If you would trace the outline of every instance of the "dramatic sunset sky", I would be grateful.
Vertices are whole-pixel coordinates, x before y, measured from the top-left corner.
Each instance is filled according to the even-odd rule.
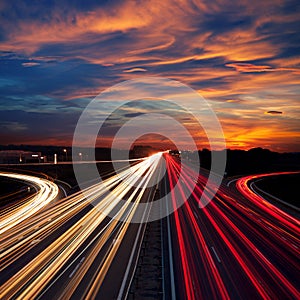
[[[210,104],[222,124],[228,149],[248,149],[254,147],[268,148],[277,151],[300,151],[300,30],[300,1],[257,0],[245,1],[200,1],[171,1],[167,0],[153,1],[108,1],[88,1],[30,0],[22,1],[0,0],[0,144],[71,145],[74,128],[82,111],[91,100],[106,88],[125,80],[145,76],[158,76],[178,80],[199,92]]]

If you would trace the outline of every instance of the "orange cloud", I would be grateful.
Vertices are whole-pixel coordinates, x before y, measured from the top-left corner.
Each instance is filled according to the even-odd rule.
[[[32,53],[40,48],[42,45],[55,43],[75,42],[82,37],[86,42],[86,35],[93,33],[105,34],[111,32],[124,31],[149,25],[152,16],[144,11],[140,13],[136,13],[137,5],[133,2],[126,2],[121,5],[110,9],[100,9],[90,12],[77,12],[70,9],[68,13],[53,10],[49,18],[50,22],[28,21],[19,21],[11,30],[8,34],[8,41],[0,46],[4,50],[9,50],[20,51],[26,53]],[[98,35],[97,41],[100,41],[106,38]]]
[[[133,69],[129,69],[122,71],[125,73],[140,72],[146,72],[147,70],[143,68],[131,68]]]
[[[31,67],[40,65],[40,63],[36,62],[25,62],[27,63],[22,63],[22,66],[27,67]]]
[[[247,63],[229,63],[231,64],[226,64],[227,67],[230,67],[235,69],[236,71],[241,72],[260,72],[273,71],[273,70],[270,66],[264,65],[255,65]]]
[[[34,59],[34,62],[22,62],[23,67],[30,67],[40,64],[38,55],[48,47],[54,49],[52,55],[59,63],[70,59],[83,61],[90,64],[100,65],[110,71],[108,78],[91,78],[94,86],[75,88],[71,86],[53,91],[51,95],[67,99],[93,97],[114,82],[137,77],[147,70],[147,74],[172,78],[192,86],[209,101],[223,123],[229,146],[251,147],[256,146],[265,139],[273,147],[294,140],[300,114],[299,110],[300,58],[293,55],[283,55],[288,47],[288,40],[282,40],[280,29],[299,20],[298,12],[282,13],[281,7],[284,1],[241,1],[237,4],[229,1],[182,1],[178,2],[151,0],[149,1],[123,1],[90,11],[80,11],[70,8],[67,13],[56,9],[49,11],[48,21],[36,19],[16,18],[0,44],[1,50],[14,51]],[[284,112],[280,117],[280,124],[274,122],[273,111]],[[297,33],[292,25],[287,31],[288,35]],[[270,137],[274,132],[278,133],[274,141]],[[5,9],[5,5],[0,3],[0,9]],[[275,25],[273,32],[268,29]],[[40,57],[42,62],[46,58]]]

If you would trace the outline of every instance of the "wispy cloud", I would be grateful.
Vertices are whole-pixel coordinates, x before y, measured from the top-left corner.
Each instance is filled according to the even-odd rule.
[[[84,4],[68,1],[55,3],[41,2],[33,4],[7,0],[1,2],[2,23],[0,47],[1,65],[0,71],[1,95],[9,110],[20,109],[25,112],[35,109],[45,114],[59,109],[62,102],[68,100],[68,106],[72,111],[82,109],[90,99],[106,88],[118,82],[144,75],[169,77],[190,85],[210,101],[224,125],[229,147],[239,145],[244,147],[253,146],[257,135],[257,145],[261,144],[264,136],[268,141],[269,130],[262,130],[265,125],[271,130],[280,131],[279,136],[267,144],[274,148],[288,147],[288,140],[300,151],[300,144],[295,145],[295,125],[300,116],[298,106],[300,77],[299,39],[300,15],[298,1],[260,0],[234,2],[228,0],[214,1],[141,1],[88,1]],[[280,125],[274,121],[271,113],[264,112],[274,111],[285,111],[280,116]],[[46,97],[47,105],[38,102],[39,95]],[[25,98],[24,103],[12,100]],[[250,122],[258,124],[256,128],[251,127]],[[31,101],[28,109],[28,99],[36,99]]]
[[[271,66],[263,65],[257,65],[246,63],[230,63],[225,65],[228,67],[234,68],[236,71],[243,72],[263,72],[272,71],[275,70],[270,67]]]
[[[126,73],[141,72],[146,72],[147,70],[143,68],[134,68],[130,69],[127,69],[122,72]]]
[[[40,65],[40,63],[36,62],[26,62],[21,64],[23,65],[21,66],[28,67],[32,67]]]
[[[27,129],[27,128],[26,124],[23,124],[19,122],[13,121],[2,121],[1,123],[0,121],[0,126],[1,130],[8,131],[16,132],[21,131],[23,131]]]

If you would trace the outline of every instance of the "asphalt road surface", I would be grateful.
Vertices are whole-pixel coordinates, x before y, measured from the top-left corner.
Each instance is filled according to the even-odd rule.
[[[230,181],[224,181],[218,190],[213,184],[207,185],[207,171],[195,172],[188,162],[182,161],[166,152],[137,161],[101,182],[95,182],[84,190],[62,199],[54,201],[57,186],[46,181],[40,182],[38,178],[25,178],[36,186],[35,200],[21,201],[19,205],[6,206],[1,212],[0,279],[0,299],[126,299],[134,276],[142,242],[155,195],[159,191],[161,195],[168,195],[161,205],[162,218],[161,223],[162,229],[163,299],[299,299],[299,218],[281,210],[256,193],[250,186],[258,176],[249,176]],[[143,222],[134,222],[140,203],[149,204],[140,217]],[[161,174],[165,165],[166,171],[162,180],[153,185],[149,184]],[[165,212],[174,211],[165,217]]]

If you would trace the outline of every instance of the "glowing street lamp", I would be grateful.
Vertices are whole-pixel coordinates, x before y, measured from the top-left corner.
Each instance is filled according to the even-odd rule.
[[[79,155],[81,161],[82,159],[82,153],[80,151]]]
[[[66,160],[67,161],[68,160],[67,153],[67,149],[63,149],[63,152],[65,152]]]

